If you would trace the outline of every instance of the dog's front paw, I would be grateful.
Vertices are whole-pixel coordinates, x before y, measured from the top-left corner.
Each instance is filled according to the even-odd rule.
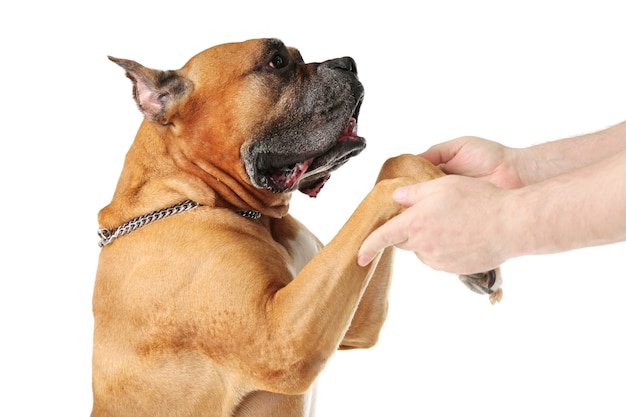
[[[404,177],[408,177],[417,180],[416,182],[421,182],[436,178],[445,175],[442,170],[434,165],[429,161],[419,156],[410,154],[404,154],[390,158],[385,161],[378,177],[378,181],[385,179]]]
[[[482,294],[488,294],[491,303],[494,304],[501,301],[503,294],[502,287],[501,289],[502,281],[500,268],[495,269],[487,272],[464,275],[460,275],[459,278],[468,288],[477,293]]]

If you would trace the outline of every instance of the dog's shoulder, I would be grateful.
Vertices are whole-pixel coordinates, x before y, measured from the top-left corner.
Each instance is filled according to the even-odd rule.
[[[288,215],[283,218],[275,220],[272,227],[272,236],[277,243],[284,247],[291,259],[291,266],[293,267],[294,277],[310,259],[322,249],[323,245],[321,241],[303,224],[292,216]]]

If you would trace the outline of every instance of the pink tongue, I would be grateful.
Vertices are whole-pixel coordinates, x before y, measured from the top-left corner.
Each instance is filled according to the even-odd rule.
[[[289,189],[295,185],[295,184],[302,176],[307,170],[313,161],[313,157],[302,162],[296,164],[291,171],[282,173],[273,177],[273,181],[277,184],[281,185],[283,189]]]
[[[330,178],[330,174],[327,174],[311,188],[307,189],[301,190],[304,194],[308,195],[313,198],[316,197],[323,187],[328,179]]]

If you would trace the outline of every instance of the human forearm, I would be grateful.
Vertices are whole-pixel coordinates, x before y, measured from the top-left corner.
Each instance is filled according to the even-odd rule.
[[[513,152],[520,179],[524,185],[531,184],[583,167],[593,164],[610,157],[626,149],[626,121],[607,129],[589,134],[545,143],[517,150]]]
[[[511,191],[511,195],[506,204],[505,215],[511,219],[510,241],[505,258],[531,254],[542,254],[560,252],[578,248],[606,244],[626,240],[626,186],[624,182],[626,175],[626,150],[597,163],[567,172],[539,183]]]
[[[496,268],[508,259],[525,255],[553,253],[626,240],[626,150],[587,165],[526,186],[516,185],[514,175],[506,175],[510,150],[506,149],[503,157],[490,164],[474,178],[463,175],[451,175],[397,189],[392,198],[407,209],[372,232],[362,244],[358,256],[359,265],[366,265],[383,249],[391,245],[415,252],[422,261],[433,268],[457,274],[470,274]],[[460,174],[467,173],[469,168],[481,165],[471,164],[476,149],[494,146],[482,139],[462,138],[442,145],[443,152],[435,146],[429,154],[435,162],[446,162],[446,168],[450,168],[448,161],[453,161],[452,169]]]

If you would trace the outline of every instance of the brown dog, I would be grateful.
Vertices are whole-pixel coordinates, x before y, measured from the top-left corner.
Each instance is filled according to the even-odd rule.
[[[272,38],[216,46],[195,56],[179,71],[156,71],[129,60],[110,58],[125,69],[133,84],[134,97],[145,118],[129,152],[111,203],[99,213],[101,252],[94,292],[93,417],[266,416],[309,416],[313,414],[314,381],[336,349],[365,348],[374,345],[386,315],[392,252],[390,248],[366,268],[357,267],[356,252],[368,233],[401,210],[389,196],[396,187],[440,176],[442,172],[422,159],[408,155],[392,159],[383,166],[378,182],[332,241],[324,249],[314,235],[287,213],[291,191],[296,189],[315,197],[331,172],[365,148],[364,140],[356,134],[356,122],[363,94],[353,59],[347,57],[305,65],[298,51]]]

